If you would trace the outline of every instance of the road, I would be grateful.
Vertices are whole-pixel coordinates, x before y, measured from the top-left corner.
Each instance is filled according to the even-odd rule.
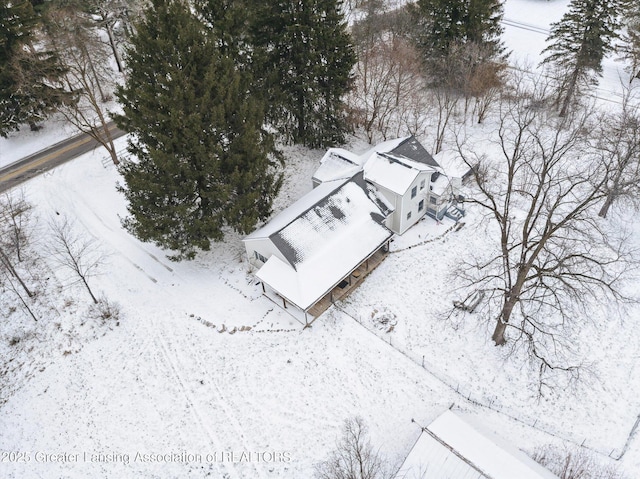
[[[51,169],[79,156],[92,150],[101,145],[95,140],[88,135],[83,133],[67,139],[39,152],[35,153],[1,169],[0,170],[0,192],[5,191],[22,183],[33,177]],[[122,130],[118,129],[114,122],[109,122],[108,127],[114,140],[126,134]]]

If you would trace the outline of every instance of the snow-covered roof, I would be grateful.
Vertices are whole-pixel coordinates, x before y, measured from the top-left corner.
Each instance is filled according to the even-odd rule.
[[[390,154],[386,154],[374,153],[364,165],[365,177],[368,181],[401,195],[407,191],[420,173],[426,171],[434,171],[432,167]]]
[[[362,163],[363,159],[361,156],[340,148],[330,148],[325,154],[321,160],[321,164],[312,177],[320,182],[324,182],[338,179],[349,178],[362,169]]]
[[[446,175],[438,174],[435,179],[431,184],[431,191],[436,195],[441,196],[446,190],[450,183],[449,179]]]
[[[421,163],[435,168],[440,167],[438,163],[424,147],[419,143],[415,137],[411,136],[401,141],[397,146],[389,151],[389,152],[409,159],[415,162]],[[377,151],[383,151],[382,149]]]
[[[342,179],[322,183],[301,198],[297,201],[286,208],[264,225],[246,237],[245,240],[270,237],[273,234],[279,231],[295,220],[321,200],[343,185],[348,180]]]
[[[330,148],[321,160],[321,164],[312,177],[319,182],[323,182],[350,177],[364,168],[366,179],[399,194],[404,194],[420,172],[428,170],[437,171],[439,167],[438,163],[412,135],[379,143],[362,154],[356,154],[340,148]]]
[[[452,150],[444,150],[435,155],[435,159],[440,165],[445,173],[450,177],[463,178],[470,171],[470,167],[466,164],[457,152]]]
[[[441,415],[424,430],[403,464],[396,478],[425,477],[456,479],[558,479],[558,477],[537,463],[521,451],[510,445],[504,440],[495,436],[480,432],[452,411],[448,410]]]
[[[271,256],[255,275],[288,300],[304,310],[312,306],[362,262],[380,248],[393,234],[383,223],[389,213],[373,190],[365,184],[362,173],[343,183],[282,228],[268,236],[290,264],[283,261],[275,256]],[[304,196],[300,201],[306,205],[309,200]],[[275,222],[284,224],[276,217]],[[308,194],[313,194],[319,187]]]

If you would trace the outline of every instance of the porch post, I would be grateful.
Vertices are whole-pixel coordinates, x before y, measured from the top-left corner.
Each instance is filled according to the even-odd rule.
[[[261,282],[262,290],[264,294],[266,292],[264,284],[264,282]]]
[[[284,309],[287,309],[287,306],[285,298],[282,298],[283,302],[283,305]]]

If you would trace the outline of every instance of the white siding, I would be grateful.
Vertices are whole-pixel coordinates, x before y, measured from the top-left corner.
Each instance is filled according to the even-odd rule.
[[[273,255],[274,255],[284,262],[288,264],[288,262],[268,237],[264,238],[246,239],[244,241],[248,259],[250,264],[259,269],[264,263],[257,258],[256,259],[256,252],[267,260]]]
[[[394,214],[399,216],[399,228],[395,232],[402,234],[409,228],[420,220],[426,212],[428,201],[427,197],[429,189],[430,177],[433,171],[423,171],[418,174],[416,178],[402,198],[399,210],[398,208]],[[423,210],[419,210],[419,204],[421,200],[425,200],[424,206]],[[412,198],[412,189],[416,187],[416,195]],[[424,179],[425,185],[421,190],[420,185]],[[408,212],[411,212],[411,218],[407,218]]]
[[[394,207],[395,211],[387,218],[385,225],[396,234],[400,231],[400,221],[401,217],[399,213],[399,210],[401,206],[401,196],[382,186],[373,183],[378,190],[390,204]]]

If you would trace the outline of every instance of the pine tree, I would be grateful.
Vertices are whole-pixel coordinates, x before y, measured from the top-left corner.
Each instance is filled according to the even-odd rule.
[[[249,81],[220,50],[219,43],[201,21],[192,14],[188,5],[178,0],[153,0],[144,20],[138,26],[127,54],[128,81],[117,93],[124,114],[115,118],[119,127],[132,134],[128,148],[136,159],[120,168],[126,184],[120,188],[128,201],[129,217],[124,220],[124,226],[142,241],[152,241],[162,247],[177,251],[172,259],[193,258],[197,249],[209,250],[211,241],[223,240],[225,228],[230,227],[241,233],[248,233],[258,221],[266,219],[271,212],[272,201],[282,182],[274,161],[275,151],[271,137],[262,131],[264,116],[262,105],[249,95]]]
[[[344,142],[346,130],[343,97],[349,90],[352,81],[351,70],[355,63],[355,56],[338,0],[278,0],[271,2],[257,2],[257,10],[252,24],[253,40],[256,50],[254,67],[264,80],[263,89],[266,93],[270,120],[288,140],[315,148]]]
[[[222,53],[234,59],[239,67],[246,67],[250,58],[250,53],[252,49],[249,43],[249,22],[252,5],[245,0],[192,0],[201,19],[210,30]]]
[[[427,61],[433,60],[437,63],[440,59],[449,57],[452,48],[471,43],[485,51],[487,56],[486,60],[495,60],[504,55],[505,48],[501,41],[503,8],[501,2],[497,0],[419,0],[411,8],[417,24],[416,40],[424,54]]]
[[[629,1],[624,14],[624,20],[625,30],[622,36],[623,44],[621,48],[621,52],[624,59],[631,63],[628,67],[632,78],[640,78],[640,2],[634,1]]]
[[[29,1],[25,0],[18,1],[0,0],[0,136],[6,137],[9,132],[18,130],[22,124],[29,123],[34,130],[37,122],[41,121],[63,101],[69,101],[70,97],[63,89],[52,87],[52,83],[64,74],[64,70],[60,65],[55,53],[36,48],[36,30],[41,22]]]
[[[620,27],[618,16],[624,1],[620,0],[572,0],[569,6],[569,10],[559,22],[552,24],[550,36],[546,39],[550,44],[542,53],[549,53],[542,63],[553,65],[557,70],[559,78],[558,97],[561,104],[559,116],[566,116],[575,94],[581,83],[596,83],[596,77],[600,75],[602,70],[602,61],[605,55],[614,49],[613,41],[620,35],[618,31]]]

